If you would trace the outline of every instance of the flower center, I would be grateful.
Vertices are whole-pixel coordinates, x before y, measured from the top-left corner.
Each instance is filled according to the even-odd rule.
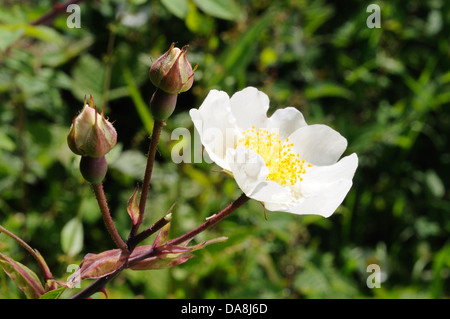
[[[306,173],[305,167],[312,167],[312,164],[305,164],[305,160],[300,159],[300,154],[292,152],[293,143],[289,143],[288,137],[282,142],[278,133],[271,133],[266,129],[256,129],[254,125],[252,127],[243,132],[244,137],[240,139],[234,147],[241,146],[257,153],[262,157],[269,171],[267,180],[271,180],[283,185],[294,185],[297,181],[301,181],[304,179],[300,176]]]

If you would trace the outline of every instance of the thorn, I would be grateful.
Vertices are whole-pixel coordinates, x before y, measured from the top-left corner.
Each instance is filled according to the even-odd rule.
[[[170,222],[172,218],[172,211],[174,207],[177,203],[177,201],[175,201],[169,209],[165,216],[164,217],[165,220]]]
[[[108,299],[108,295],[105,287],[104,287],[99,291],[102,292],[104,294],[106,299]]]

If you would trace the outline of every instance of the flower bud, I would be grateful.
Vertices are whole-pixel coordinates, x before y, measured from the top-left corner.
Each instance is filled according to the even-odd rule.
[[[82,156],[80,163],[80,171],[85,180],[93,184],[100,184],[106,175],[108,166],[107,167],[107,162],[105,156],[100,157],[96,158],[86,156]]]
[[[173,42],[168,51],[153,63],[149,73],[151,82],[158,88],[170,94],[178,94],[186,91],[192,88],[194,71],[186,57],[187,50],[187,46],[184,46],[181,50],[174,46]]]
[[[116,131],[110,122],[103,117],[103,111],[100,115],[93,106],[93,100],[91,95],[89,105],[86,104],[80,114],[74,118],[70,130],[67,140],[69,148],[76,154],[96,158],[101,157],[108,153],[116,144],[117,140],[117,135]]]
[[[157,89],[152,96],[150,103],[150,109],[155,120],[165,120],[169,118],[175,110],[177,99],[177,94],[169,94],[159,89]]]

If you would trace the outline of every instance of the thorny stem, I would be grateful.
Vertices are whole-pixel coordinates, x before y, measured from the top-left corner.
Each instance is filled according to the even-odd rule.
[[[196,236],[196,235],[213,226],[228,216],[237,209],[247,202],[249,199],[245,194],[241,194],[241,196],[233,202],[231,203],[225,208],[220,212],[209,218],[202,224],[197,227],[189,232],[179,237],[172,240],[167,243],[169,245],[173,245],[180,244]]]
[[[126,244],[118,234],[110,215],[103,189],[102,184],[92,185],[104,219],[106,227],[111,235],[116,244],[119,248],[127,250],[129,256],[137,244],[167,224],[171,220],[165,216],[150,227],[138,234],[137,233],[139,227],[143,221],[144,212],[150,184],[154,163],[158,143],[162,129],[166,125],[166,121],[155,121],[147,158],[147,162],[141,194],[139,206],[139,215],[138,222],[132,228]],[[123,266],[110,275],[97,279],[96,281],[72,297],[72,299],[83,299],[88,297],[104,288],[107,284],[121,272],[127,264],[127,261]]]
[[[2,232],[4,233],[16,241],[32,255],[36,260],[39,264],[44,273],[44,277],[46,281],[53,278],[53,276],[48,266],[45,261],[40,255],[37,251],[36,251],[24,241],[20,238],[7,229],[0,225],[0,233]]]
[[[241,196],[233,202],[228,205],[228,206],[218,213],[207,219],[205,222],[189,232],[183,235],[168,242],[167,245],[174,245],[181,244],[186,241],[191,239],[200,233],[212,227],[224,219],[248,201],[249,199],[245,194],[241,194]],[[135,264],[139,261],[151,257],[154,253],[153,247],[151,250],[144,254],[140,256],[135,257],[133,260],[129,260],[129,267]]]
[[[99,278],[90,285],[72,297],[71,299],[85,299],[89,297],[93,294],[100,291],[113,279],[127,266],[129,266],[128,262],[131,261],[127,259],[123,266],[114,271],[113,273],[107,276]],[[131,253],[139,242],[143,240],[166,225],[170,220],[165,216],[148,228],[139,234],[129,239],[129,246],[128,259]],[[142,256],[137,256],[132,262],[137,263],[136,258],[145,258],[150,257],[153,252],[153,248],[151,251],[146,253]]]
[[[191,231],[179,237],[168,242],[167,245],[173,245],[180,244],[194,237],[198,234],[212,227],[225,218],[248,201],[250,199],[243,193],[238,199],[231,203],[219,213],[210,218],[202,224]],[[127,266],[131,266],[143,259],[151,257],[155,252],[152,246],[152,249],[140,256],[136,256],[133,260],[128,260],[124,265],[113,273],[107,276],[98,279],[89,286],[72,297],[72,299],[82,299],[90,297],[93,294],[101,290]],[[161,221],[165,219],[163,218],[150,227],[154,232],[157,228],[162,228],[165,224]],[[159,227],[153,227],[158,224]],[[144,230],[141,234],[145,232]]]
[[[133,250],[136,246],[136,245],[144,240],[163,227],[168,223],[170,222],[170,219],[165,216],[164,216],[152,225],[140,233],[128,239],[127,244],[129,248],[129,250]]]
[[[170,212],[173,206],[165,216],[143,231],[137,234],[139,228],[143,221],[144,215],[156,153],[158,144],[162,129],[166,124],[166,120],[155,120],[149,148],[147,156],[147,163],[140,197],[139,208],[139,214],[137,222],[132,227],[126,244],[118,234],[110,215],[103,189],[102,184],[92,185],[107,229],[116,244],[126,255],[126,262],[111,274],[98,279],[90,285],[72,297],[72,299],[77,299],[88,298],[93,294],[101,290],[124,269],[135,264],[144,259],[153,256],[158,247],[153,247],[145,253],[130,259],[130,256],[134,249],[139,243],[164,226],[170,221]],[[187,233],[179,237],[168,242],[167,245],[174,245],[183,243],[191,239],[200,233],[215,225],[240,207],[250,199],[243,193],[239,198],[230,204],[220,212],[207,219],[204,223]]]
[[[129,259],[127,265],[129,267],[131,267],[136,264],[140,261],[148,258],[153,256],[155,253],[155,248],[151,247],[148,251],[140,255]]]
[[[123,270],[123,266],[122,266],[114,272],[108,276],[102,277],[96,280],[90,285],[72,297],[71,299],[86,299],[88,298],[95,293],[101,291],[106,285],[108,283],[113,279]]]
[[[139,206],[139,217],[137,222],[132,228],[129,237],[130,238],[134,237],[143,221],[145,208],[152,174],[157,147],[161,132],[166,123],[165,119],[161,121],[157,120],[154,125],[149,148],[147,156],[147,163],[141,192]]]
[[[175,202],[170,208],[168,212],[151,226],[147,228],[135,236],[129,237],[126,243],[128,247],[129,254],[130,256],[136,246],[150,236],[162,228],[171,221],[171,212],[174,206],[175,206]]]
[[[122,251],[126,252],[128,251],[126,243],[122,239],[118,233],[115,227],[112,219],[110,213],[107,203],[103,188],[103,183],[97,184],[91,184],[100,209],[105,225],[113,240],[116,244]]]

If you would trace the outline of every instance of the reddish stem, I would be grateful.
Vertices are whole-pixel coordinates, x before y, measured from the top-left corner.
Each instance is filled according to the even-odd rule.
[[[100,210],[106,227],[113,240],[116,244],[118,248],[125,252],[128,252],[127,246],[118,233],[110,214],[106,199],[103,188],[103,184],[102,183],[98,184],[91,184],[94,191]]]
[[[209,218],[202,224],[196,228],[189,232],[179,237],[172,240],[167,243],[169,245],[173,245],[180,244],[196,236],[196,235],[213,226],[228,216],[233,212],[240,207],[250,199],[243,193],[238,199],[231,203],[225,208],[220,212]]]
[[[141,192],[139,206],[139,215],[137,223],[133,226],[130,233],[129,238],[134,237],[143,221],[146,204],[150,185],[151,178],[153,170],[154,163],[157,147],[161,132],[166,123],[164,120],[162,121],[155,121],[151,138],[149,149],[147,156],[147,163]]]
[[[167,245],[174,245],[182,243],[192,238],[198,234],[215,225],[240,207],[250,199],[243,193],[239,198],[230,204],[224,209],[193,230],[179,237],[168,242]],[[83,299],[88,297],[104,288],[108,282],[115,278],[123,269],[126,264],[110,275],[98,279],[93,283],[72,297],[72,299]],[[129,260],[131,265],[136,263],[143,258],[147,258],[153,255],[154,250],[153,248],[145,254],[137,257],[133,260]],[[152,233],[166,224],[162,221],[168,221],[163,218],[147,229],[152,231]],[[146,233],[147,230],[141,233]],[[133,242],[134,245],[138,243]],[[138,237],[142,237],[139,234]]]

